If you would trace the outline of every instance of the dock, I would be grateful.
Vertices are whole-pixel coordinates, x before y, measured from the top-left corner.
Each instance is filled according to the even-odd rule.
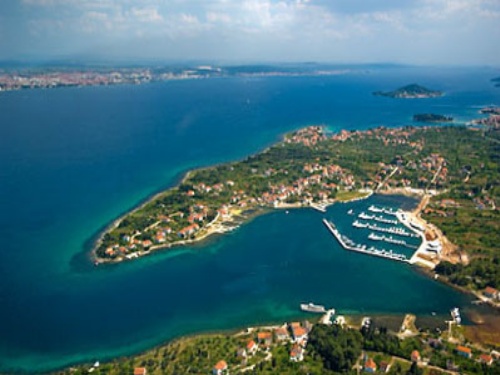
[[[401,254],[393,253],[392,251],[388,251],[374,248],[375,247],[366,248],[366,245],[362,245],[356,244],[351,240],[346,237],[341,235],[334,225],[334,224],[325,219],[322,220],[324,224],[334,236],[342,247],[347,250],[353,251],[365,254],[379,257],[402,262],[409,263],[409,262],[405,255]]]

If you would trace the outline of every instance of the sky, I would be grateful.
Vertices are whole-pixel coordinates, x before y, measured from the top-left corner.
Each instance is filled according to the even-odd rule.
[[[500,65],[500,0],[57,0],[0,0],[0,60],[60,59],[136,60],[231,62],[298,62],[309,61],[340,63],[400,63],[426,65]]]

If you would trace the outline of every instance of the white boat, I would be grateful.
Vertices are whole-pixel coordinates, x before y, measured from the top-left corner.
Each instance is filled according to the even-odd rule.
[[[310,302],[311,303],[305,304],[301,304],[300,306],[301,310],[308,312],[317,313],[325,313],[326,311],[325,307],[321,305],[317,305]]]
[[[358,228],[365,228],[369,226],[369,224],[368,223],[364,223],[357,220],[353,222],[352,226]]]
[[[454,307],[456,308],[451,309],[450,313],[452,317],[456,324],[460,324],[461,323],[461,319],[460,312],[458,307]]]

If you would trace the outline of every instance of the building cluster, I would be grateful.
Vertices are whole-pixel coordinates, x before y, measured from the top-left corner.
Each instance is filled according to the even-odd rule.
[[[310,126],[303,129],[301,129],[296,132],[291,136],[285,139],[285,143],[298,144],[302,144],[306,146],[315,146],[318,142],[323,141],[327,139],[326,135],[323,134],[323,128],[320,126]]]
[[[293,362],[299,362],[303,361],[308,340],[309,335],[314,325],[307,320],[303,322],[293,322],[271,330],[262,330],[258,332],[254,336],[250,337],[245,346],[238,349],[235,356],[240,360],[242,365],[246,365],[249,359],[253,357],[259,352],[268,353],[273,345],[290,345],[289,356],[289,360]],[[229,374],[229,367],[227,361],[223,359],[217,362],[212,369],[212,375],[225,375]]]
[[[212,185],[202,182],[193,185],[191,189],[181,193],[193,201],[184,212],[168,213],[168,208],[163,207],[160,213],[148,219],[147,223],[153,223],[145,228],[133,228],[134,232],[122,235],[119,243],[108,244],[104,251],[104,256],[112,258],[124,256],[129,258],[137,255],[137,251],[147,251],[155,247],[160,247],[191,238],[210,223],[217,221],[224,222],[231,218],[231,209],[246,209],[257,206],[266,207],[279,207],[283,204],[292,201],[302,205],[308,205],[314,202],[328,202],[340,188],[347,190],[353,190],[355,183],[354,177],[346,170],[335,164],[323,165],[316,163],[305,163],[302,169],[303,176],[288,184],[275,185],[270,181],[267,190],[255,197],[249,196],[244,189],[235,189],[235,182],[231,180],[216,183]],[[230,197],[227,202],[223,203],[217,207],[210,207],[210,199],[219,197],[223,193]],[[280,173],[286,174],[286,171],[269,168],[263,172],[263,176],[268,178]],[[195,203],[201,201],[206,203]]]
[[[153,75],[149,69],[139,69],[141,70],[104,72],[88,71],[82,71],[60,72],[33,74],[4,74],[0,75],[0,91],[3,90],[7,91],[12,90],[34,88],[49,88],[69,86],[83,86],[110,85],[128,83],[138,84],[149,82],[153,79]]]
[[[110,71],[96,70],[92,70],[76,71],[70,70],[35,72],[30,71],[16,72],[0,72],[0,91],[7,91],[23,89],[48,88],[78,86],[112,85],[121,84],[139,84],[159,81],[204,78],[214,74],[219,75],[220,71],[199,68],[192,70],[186,70],[175,72],[154,72],[147,68],[122,69]]]

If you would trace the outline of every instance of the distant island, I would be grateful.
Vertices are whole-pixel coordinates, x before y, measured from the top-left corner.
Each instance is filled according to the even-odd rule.
[[[493,81],[495,85],[495,87],[500,87],[500,77],[498,77],[491,79],[492,83]]]
[[[453,118],[450,116],[446,116],[438,114],[430,114],[426,113],[428,114],[416,114],[413,116],[413,120],[417,122],[439,123],[453,122]]]
[[[410,84],[396,90],[387,92],[377,91],[373,93],[374,95],[395,98],[413,99],[420,98],[428,98],[439,97],[443,95],[443,92],[439,91],[431,90],[417,84]]]

